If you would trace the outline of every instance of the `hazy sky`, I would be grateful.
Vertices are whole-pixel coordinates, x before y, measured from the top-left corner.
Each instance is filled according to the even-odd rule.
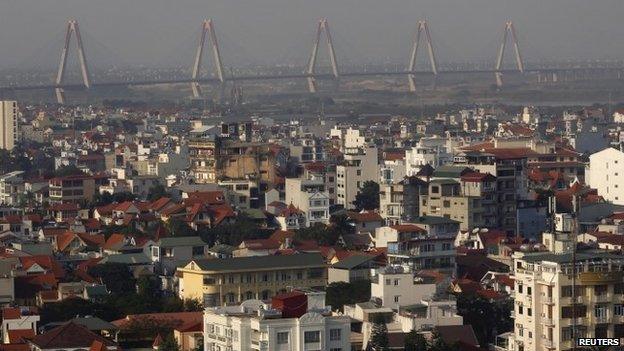
[[[429,21],[440,61],[467,61],[494,57],[504,21],[510,19],[515,22],[526,59],[608,58],[624,60],[624,0],[102,0],[0,0],[0,66],[6,67],[22,62],[56,60],[59,54],[64,22],[71,16],[79,21],[90,51],[86,54],[93,60],[111,61],[117,59],[126,63],[162,64],[166,61],[187,65],[192,61],[193,40],[203,18],[213,18],[221,36],[225,64],[232,62],[269,62],[306,59],[312,43],[316,20],[321,17],[328,17],[334,34],[339,58],[360,61],[379,61],[385,58],[406,61],[412,34],[417,20],[426,17]]]

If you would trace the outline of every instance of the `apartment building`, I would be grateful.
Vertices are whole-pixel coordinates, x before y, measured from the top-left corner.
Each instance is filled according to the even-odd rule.
[[[387,266],[376,270],[371,280],[371,299],[377,302],[383,307],[396,308],[420,303],[423,299],[428,298],[434,295],[436,291],[436,284],[426,282],[421,279],[414,276],[415,272],[408,267],[398,266]]]
[[[514,330],[513,335],[508,335],[507,349],[520,351],[571,350],[576,339],[585,337],[596,338],[624,337],[624,283],[622,271],[624,267],[622,256],[602,251],[581,251],[576,254],[576,266],[573,260],[573,254],[569,251],[562,253],[514,253],[513,276],[515,281]],[[573,337],[573,325],[577,333]]]
[[[23,176],[24,172],[22,171],[14,171],[0,176],[0,204],[3,204],[9,206],[17,205],[19,199],[19,195],[23,193],[25,189],[25,184]]]
[[[18,110],[16,101],[0,101],[0,149],[11,150],[13,149],[18,139]]]
[[[310,179],[298,178],[285,178],[285,200],[286,204],[296,206],[305,216],[305,225],[308,227],[316,223],[329,223],[329,208],[330,202],[329,195],[326,190],[325,181],[321,178]]]
[[[96,182],[99,186],[103,178],[85,175],[74,175],[70,176],[50,178],[49,182],[49,197],[51,203],[63,203],[70,202],[77,203],[83,201],[91,201],[96,191]]]
[[[427,194],[429,185],[418,177],[413,176],[411,177],[406,177],[400,182],[388,184],[380,184],[380,206],[379,213],[384,220],[386,225],[394,225],[399,224],[403,221],[410,222],[419,216],[420,197]]]
[[[206,183],[215,183],[217,179],[216,157],[217,139],[214,137],[207,137],[205,138],[194,138],[188,141],[189,156],[190,162],[190,169],[195,181],[196,182],[201,184]]]
[[[586,180],[589,186],[598,190],[598,192],[605,200],[610,201],[617,205],[624,205],[624,186],[622,183],[624,179],[624,152],[618,150],[613,148],[608,148],[590,155],[589,169],[586,175]]]
[[[349,210],[354,208],[353,202],[357,194],[365,182],[370,181],[378,182],[378,152],[377,147],[370,145],[366,145],[362,147],[345,148],[344,161],[336,167],[337,199],[337,204],[342,205]]]
[[[274,297],[269,305],[258,300],[246,300],[239,305],[207,308],[204,313],[204,350],[249,350],[266,351],[270,350],[285,351],[323,350],[332,351],[350,351],[350,317],[341,315],[332,315],[330,306],[325,306],[325,292],[301,291],[294,291]]]
[[[436,178],[429,183],[428,194],[421,196],[419,209],[422,216],[429,215],[449,218],[460,222],[460,230],[469,230],[475,227],[495,227],[498,208],[496,201],[496,178],[489,173],[471,172],[461,172],[451,178]]]
[[[414,146],[405,152],[405,156],[406,174],[409,176],[415,176],[423,166],[428,165],[435,168],[452,162],[453,158],[450,142],[447,138],[433,137],[429,137],[423,138]]]
[[[455,260],[454,235],[444,236],[431,235],[424,229],[416,225],[410,224],[402,224],[378,228],[375,233],[375,243],[376,247],[387,247],[388,257],[390,263],[400,265],[408,266],[414,269],[438,268],[447,269],[451,269],[454,265]]]
[[[245,300],[254,299],[267,300],[279,293],[286,292],[289,287],[313,288],[327,285],[327,268],[323,257],[317,253],[277,256],[237,257],[233,258],[193,260],[183,267],[179,268],[176,274],[179,278],[179,296],[184,299],[193,298],[200,299],[206,307],[238,304]]]

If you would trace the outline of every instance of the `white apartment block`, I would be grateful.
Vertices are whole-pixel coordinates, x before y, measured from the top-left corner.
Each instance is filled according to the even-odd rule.
[[[17,205],[18,201],[19,195],[23,193],[25,188],[25,185],[23,177],[24,171],[15,171],[0,176],[0,204],[8,205],[10,206]]]
[[[337,200],[337,204],[342,205],[347,209],[354,209],[353,201],[365,182],[370,181],[379,182],[378,150],[375,146],[365,146],[360,148],[350,149],[344,155],[344,162],[336,167]]]
[[[325,187],[325,181],[321,178],[315,179],[293,178],[285,178],[285,203],[288,205],[292,204],[300,210],[304,212],[306,219],[306,227],[317,223],[329,224],[329,209],[330,199]]]
[[[420,278],[414,276],[414,272],[409,267],[397,266],[386,266],[386,267],[376,270],[375,274],[371,280],[371,299],[379,303],[384,307],[395,308],[416,304],[421,302],[421,300],[432,297],[436,291],[436,284],[423,282]]]
[[[607,148],[590,156],[589,168],[586,172],[586,181],[590,187],[597,189],[599,195],[617,205],[624,205],[624,153],[613,148]]]
[[[305,351],[312,350],[345,351],[350,350],[350,319],[346,316],[332,315],[330,306],[324,306],[324,292],[319,295],[312,297],[308,294],[307,312],[298,317],[283,317],[281,311],[258,300],[247,300],[236,306],[230,306],[207,308],[204,313],[204,350],[211,351],[245,351],[249,350],[268,351]]]
[[[14,147],[18,139],[18,110],[16,101],[0,101],[0,149],[12,150]]]
[[[423,166],[427,164],[435,168],[452,162],[453,158],[451,143],[451,141],[446,138],[434,137],[430,137],[426,138],[422,138],[417,145],[406,151],[405,159],[407,176],[415,176]]]
[[[556,350],[571,350],[576,339],[585,337],[594,338],[621,337],[624,333],[624,283],[622,271],[624,267],[624,257],[599,251],[582,252],[576,254],[576,287],[573,292],[573,257],[571,252],[555,254],[550,252],[514,254],[513,270],[515,283],[514,295],[515,301],[513,314],[514,322],[514,332],[499,336],[497,343],[497,350],[531,351]],[[573,337],[573,324],[577,335]]]

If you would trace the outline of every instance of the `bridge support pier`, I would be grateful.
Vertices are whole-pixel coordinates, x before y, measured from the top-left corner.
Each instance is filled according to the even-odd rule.
[[[191,87],[193,98],[200,98],[202,94],[201,86],[198,81],[200,74],[203,52],[207,33],[212,45],[212,50],[215,68],[217,77],[221,84],[222,87],[225,82],[223,71],[223,67],[217,38],[212,20],[211,19],[203,21],[202,25],[200,39],[197,49],[192,71],[192,78]]]
[[[514,46],[515,56],[518,71],[522,73],[524,72],[524,66],[518,42],[515,28],[513,22],[509,21],[505,23],[504,32],[500,48],[499,49],[495,69],[495,73],[496,83],[498,87],[502,87],[503,83],[502,77],[503,75],[501,71],[505,51],[508,39],[508,35],[511,34],[511,38]]]
[[[316,37],[310,58],[308,62],[308,67],[306,72],[307,76],[308,90],[311,93],[317,93],[317,86],[315,76],[314,78],[317,57],[322,33],[325,32],[327,45],[332,71],[336,86],[336,91],[339,87],[339,74],[335,52],[332,38],[327,18],[323,18],[319,20],[317,27]]]
[[[62,51],[55,84],[56,84],[55,92],[57,103],[64,104],[65,102],[64,90],[61,86],[64,79],[70,42],[71,40],[72,33],[75,35],[82,78],[84,87],[87,89],[91,88],[90,77],[86,58],[78,23],[76,20],[68,20],[64,44]]]
[[[413,73],[415,70],[417,57],[421,36],[424,32],[424,40],[427,45],[429,61],[431,66],[431,69],[434,75],[434,88],[437,84],[436,80],[438,72],[437,65],[431,37],[427,21],[419,21],[416,35],[413,42],[408,68],[408,74],[409,92],[416,92],[415,74]]]

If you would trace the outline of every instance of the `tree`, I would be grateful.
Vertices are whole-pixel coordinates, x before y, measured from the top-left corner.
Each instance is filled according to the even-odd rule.
[[[389,343],[388,332],[385,319],[382,315],[377,315],[374,319],[369,344],[369,348],[374,351],[384,351],[388,350]]]
[[[352,202],[358,210],[373,210],[379,208],[379,201],[380,189],[379,184],[373,181],[366,181],[361,188],[356,196],[355,201]]]
[[[173,333],[169,333],[163,338],[161,342],[158,346],[158,351],[180,351],[180,347],[173,335]]]
[[[301,228],[296,231],[295,236],[295,240],[312,240],[317,242],[322,245],[335,245],[337,241],[341,234],[335,227],[326,225],[321,223],[316,223],[309,227],[305,228]]]
[[[462,294],[458,296],[457,302],[458,314],[462,315],[464,319],[464,323],[472,326],[480,344],[485,345],[494,341],[494,337],[499,334],[512,330],[513,326],[512,320],[509,316],[513,307],[511,299],[503,300],[491,301],[475,295],[470,295]]]
[[[90,268],[88,273],[95,278],[99,278],[111,293],[119,295],[127,294],[135,291],[135,280],[126,264],[118,263],[106,263],[104,264],[100,264]]]
[[[165,186],[163,184],[157,183],[149,189],[147,197],[147,200],[152,202],[157,200],[163,197],[168,197],[169,195],[166,190]]]
[[[411,330],[405,337],[405,351],[428,351],[428,345],[426,340],[423,335],[419,333],[415,330]]]
[[[343,282],[335,282],[328,285],[326,289],[326,297],[327,305],[331,306],[333,310],[343,310],[344,305],[348,305],[363,302],[369,301],[371,296],[371,287],[370,280],[357,280],[351,283]]]
[[[199,234],[194,230],[187,224],[181,220],[176,218],[172,218],[168,223],[168,229],[172,236],[179,237],[193,236],[197,236]]]
[[[57,169],[54,174],[57,177],[61,177],[77,175],[84,175],[85,173],[80,169],[74,165],[69,165],[67,166],[63,166]]]
[[[459,349],[458,345],[457,343],[451,344],[449,344],[443,340],[443,339],[437,330],[434,330],[432,334],[431,343],[429,346],[429,351],[458,351]]]
[[[267,239],[273,232],[264,228],[260,228],[250,217],[244,214],[239,214],[233,223],[222,224],[212,228],[205,227],[199,230],[199,234],[203,241],[204,241],[210,245],[212,245],[218,241],[219,243],[234,246],[238,246],[243,240],[252,239]]]

